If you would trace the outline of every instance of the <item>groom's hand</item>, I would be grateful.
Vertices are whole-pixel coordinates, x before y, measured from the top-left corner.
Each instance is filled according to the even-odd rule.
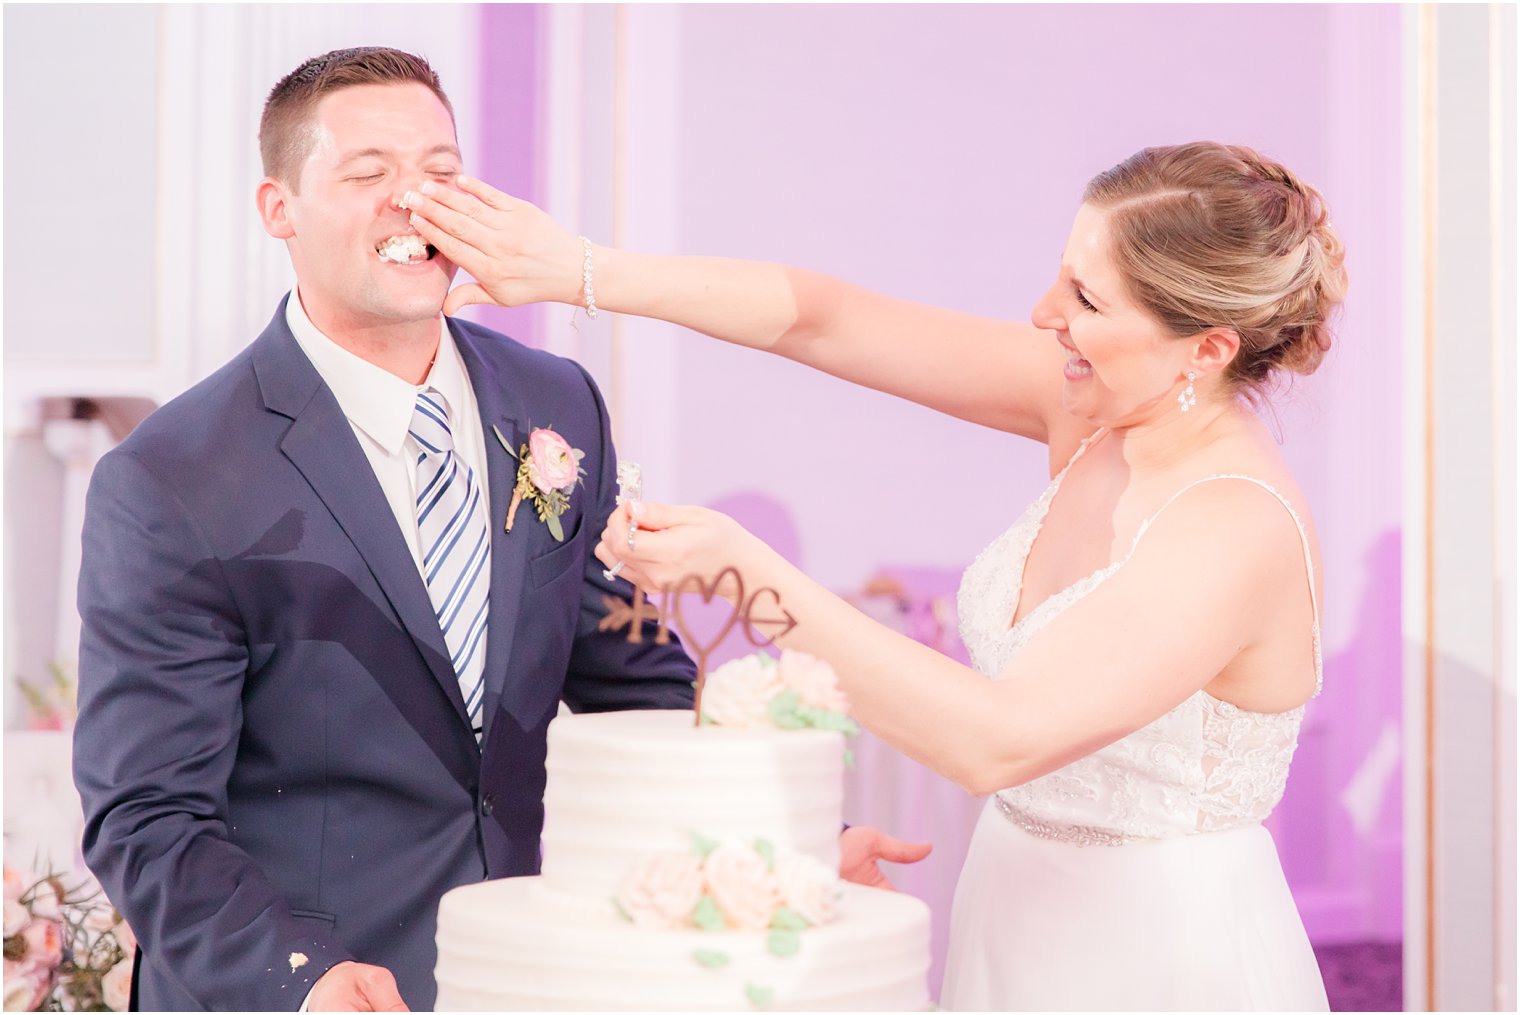
[[[923,859],[932,849],[932,843],[910,843],[895,838],[875,828],[852,825],[842,833],[840,839],[840,877],[847,881],[891,891],[896,890],[879,868],[878,861],[912,863]]]
[[[333,966],[313,985],[306,1004],[306,1011],[410,1011],[398,992],[395,980],[390,971],[382,967],[347,961]]]

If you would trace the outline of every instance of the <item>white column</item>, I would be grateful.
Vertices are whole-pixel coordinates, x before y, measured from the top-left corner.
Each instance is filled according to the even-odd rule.
[[[1406,726],[1410,751],[1406,768],[1406,1007],[1413,1010],[1504,1010],[1516,1007],[1515,765],[1516,475],[1514,8],[1471,6],[1427,6],[1411,13],[1411,155],[1409,309],[1406,349],[1407,469],[1405,548]]]

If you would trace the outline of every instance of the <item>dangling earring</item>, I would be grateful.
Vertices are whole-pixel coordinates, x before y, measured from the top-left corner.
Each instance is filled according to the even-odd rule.
[[[1196,400],[1193,383],[1196,378],[1195,372],[1189,371],[1186,376],[1188,384],[1185,390],[1179,394],[1177,399],[1183,413],[1188,412],[1192,407],[1196,405]]]

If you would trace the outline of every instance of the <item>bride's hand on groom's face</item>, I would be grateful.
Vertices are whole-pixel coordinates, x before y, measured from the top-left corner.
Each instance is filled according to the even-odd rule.
[[[709,581],[730,566],[738,569],[748,582],[756,539],[727,515],[702,507],[639,503],[620,506],[611,516],[595,552],[599,560],[610,569],[622,561],[621,576],[651,594],[693,575]],[[717,592],[727,598],[736,590],[720,588]]]
[[[546,301],[580,303],[582,256],[581,242],[540,209],[473,178],[460,175],[456,180],[457,190],[430,181],[407,193],[402,201],[418,233],[449,260],[469,273],[478,281],[453,288],[445,301],[444,314],[452,314],[470,303],[493,303],[506,307]]]

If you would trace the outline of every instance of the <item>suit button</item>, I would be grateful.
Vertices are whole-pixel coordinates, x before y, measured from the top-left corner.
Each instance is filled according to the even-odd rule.
[[[486,816],[490,816],[493,812],[494,808],[494,795],[488,794],[483,797],[480,805],[481,813]]]

